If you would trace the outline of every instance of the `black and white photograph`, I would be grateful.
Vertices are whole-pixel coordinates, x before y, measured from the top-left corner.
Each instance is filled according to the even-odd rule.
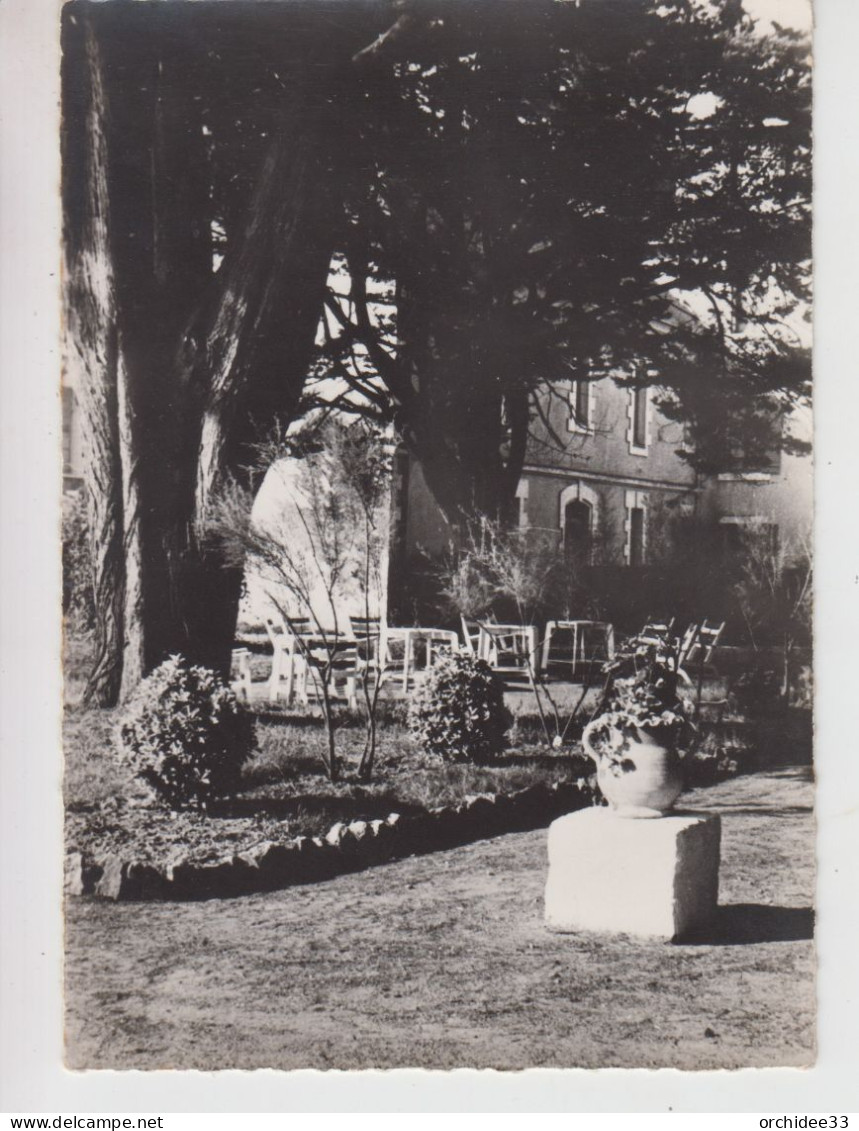
[[[62,236],[62,525],[65,1066],[70,1070],[679,1069],[811,1068],[816,1060],[812,375],[812,7],[803,0],[71,0],[59,12]]]

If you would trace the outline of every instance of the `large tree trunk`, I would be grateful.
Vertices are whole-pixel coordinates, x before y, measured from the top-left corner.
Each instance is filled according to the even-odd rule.
[[[125,572],[123,537],[123,480],[119,438],[118,387],[120,369],[116,291],[110,243],[110,209],[107,159],[109,116],[101,51],[88,12],[67,26],[66,51],[63,62],[65,91],[63,149],[65,234],[66,364],[82,410],[83,438],[88,455],[84,473],[89,515],[96,617],[94,662],[85,693],[86,700],[107,706],[116,700],[122,679]]]
[[[406,446],[420,464],[427,484],[454,535],[477,520],[508,521],[524,461],[529,419],[527,381],[506,345],[509,328],[503,290],[499,290],[478,221],[460,206],[458,199],[434,198],[432,209],[418,193],[403,192],[397,208],[403,254],[396,262],[398,353],[393,380],[386,380],[395,399],[397,421]],[[456,106],[450,107],[450,117],[456,118]]]
[[[206,540],[206,517],[221,485],[253,461],[253,448],[278,416],[287,424],[295,410],[311,357],[327,271],[339,223],[342,180],[336,164],[346,159],[333,131],[291,99],[289,115],[270,148],[242,229],[229,232],[227,257],[216,275],[211,264],[209,184],[198,99],[182,77],[182,44],[167,37],[115,35],[121,12],[85,4],[66,17],[64,33],[64,182],[69,350],[86,425],[87,475],[95,559],[98,659],[88,697],[104,706],[129,693],[141,676],[172,652],[226,671],[240,593],[241,573],[226,570],[217,547]]]
[[[127,695],[147,671],[176,648],[165,648],[159,638],[160,614],[169,580],[162,549],[164,521],[175,503],[175,485],[171,472],[182,446],[176,421],[180,403],[175,386],[174,361],[176,342],[189,313],[211,282],[211,252],[207,218],[209,208],[206,159],[198,104],[183,84],[181,47],[163,39],[127,47],[115,61],[112,136],[114,140],[110,177],[114,235],[112,243],[116,274],[126,393],[120,400],[120,451],[124,475],[125,602],[124,615],[125,649],[121,695]]]
[[[496,355],[491,342],[491,324],[476,333],[477,319],[456,327],[457,304],[454,298],[449,309],[428,314],[424,302],[406,286],[401,287],[397,321],[401,336],[399,364],[407,375],[407,391],[398,408],[398,421],[406,446],[420,463],[426,482],[437,504],[454,531],[483,518],[504,523],[509,517],[524,461],[529,417],[528,395],[523,386]],[[449,299],[457,294],[453,283],[439,288]]]
[[[311,360],[331,257],[339,229],[340,181],[316,139],[312,121],[294,111],[267,156],[249,211],[244,236],[222,266],[220,285],[194,319],[185,337],[180,379],[190,404],[181,459],[182,496],[191,506],[187,513],[176,516],[180,529],[179,585],[188,619],[186,648],[207,665],[222,668],[227,664],[240,591],[240,575],[225,569],[218,545],[206,536],[212,509],[225,482],[234,477],[249,487],[247,467],[255,462],[254,449],[278,421],[286,425],[293,417]]]

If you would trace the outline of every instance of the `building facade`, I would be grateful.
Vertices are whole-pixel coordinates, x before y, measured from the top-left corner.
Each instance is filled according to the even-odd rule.
[[[566,552],[614,577],[614,589],[637,588],[644,609],[629,601],[635,616],[656,610],[650,591],[625,570],[641,570],[671,555],[670,530],[676,519],[690,519],[712,536],[712,545],[732,548],[750,530],[763,533],[789,557],[792,551],[810,543],[813,500],[812,459],[780,453],[762,470],[702,479],[683,457],[685,438],[683,425],[661,414],[654,389],[629,387],[608,376],[594,382],[557,385],[542,394],[541,411],[534,423],[516,496],[517,523],[523,534],[555,540]],[[395,456],[390,513],[388,567],[381,600],[393,622],[408,623],[432,614],[432,584],[425,584],[433,563],[450,551],[454,535],[424,480],[420,465],[401,449]],[[64,489],[75,489],[81,485],[85,454],[81,441],[80,414],[73,389],[66,387],[62,391]],[[795,434],[811,439],[810,415],[798,418]]]
[[[515,502],[519,530],[553,538],[578,560],[616,572],[648,566],[671,554],[670,537],[677,520],[689,520],[693,529],[710,531],[713,545],[730,549],[746,530],[763,530],[787,552],[809,539],[812,519],[812,468],[810,458],[778,453],[761,471],[702,478],[682,456],[686,448],[685,427],[659,411],[657,389],[631,387],[608,376],[595,381],[557,385],[541,394],[541,411],[534,422]],[[452,531],[428,490],[419,465],[402,452],[395,472],[391,562],[410,576],[409,564],[423,557],[429,561],[443,555],[452,545]],[[392,601],[399,615],[408,615],[408,600],[393,577],[391,585]]]

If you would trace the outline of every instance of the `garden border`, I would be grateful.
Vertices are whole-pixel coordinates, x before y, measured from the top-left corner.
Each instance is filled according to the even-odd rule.
[[[533,786],[508,794],[472,794],[457,806],[435,808],[407,818],[392,812],[385,820],[338,822],[322,837],[299,836],[281,844],[266,840],[250,849],[210,863],[196,864],[182,859],[161,867],[113,853],[95,862],[78,851],[68,854],[65,861],[65,890],[68,895],[88,895],[116,901],[185,901],[230,898],[321,881],[412,855],[426,854],[510,832],[546,827],[557,817],[592,804],[596,794],[586,779]]]

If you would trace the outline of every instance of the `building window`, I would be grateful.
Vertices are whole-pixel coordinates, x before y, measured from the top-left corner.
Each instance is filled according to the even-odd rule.
[[[566,504],[564,511],[564,519],[563,536],[565,557],[569,560],[588,561],[590,557],[592,538],[592,508],[590,504],[579,498]]]
[[[780,448],[771,449],[761,458],[759,467],[755,469],[764,475],[776,477],[781,473],[782,463],[782,452]]]
[[[644,508],[636,507],[630,510],[630,566],[640,566],[644,564]]]
[[[594,396],[593,383],[588,381],[576,381],[571,384],[569,396],[569,402],[570,412],[568,422],[568,430],[572,432],[589,432],[593,431]]]
[[[767,446],[766,437],[758,439],[758,450],[753,456],[738,446],[731,452],[734,465],[738,470],[722,472],[718,476],[719,481],[758,482],[769,481],[780,476],[782,469],[782,449],[784,422],[779,419],[773,419],[768,427],[772,442]]]
[[[600,500],[598,494],[590,487],[578,480],[564,488],[558,499],[558,517],[561,536],[561,544],[568,559],[576,559],[581,563],[589,563],[591,555],[595,532],[598,528]]]
[[[647,449],[648,445],[648,389],[632,389],[632,447]]]
[[[626,506],[625,535],[625,559],[627,564],[634,567],[644,565],[646,558],[646,511],[647,497],[645,493],[637,491],[627,491],[625,499]]]
[[[719,530],[722,553],[728,557],[744,554],[751,550],[755,550],[759,553],[777,558],[779,553],[779,528],[777,524],[754,517],[725,517],[720,519]]]
[[[629,390],[627,439],[630,452],[639,455],[646,455],[648,450],[650,427],[650,387],[639,387]]]
[[[529,487],[528,480],[523,479],[518,483],[513,505],[513,528],[526,529],[529,525],[528,509]]]

